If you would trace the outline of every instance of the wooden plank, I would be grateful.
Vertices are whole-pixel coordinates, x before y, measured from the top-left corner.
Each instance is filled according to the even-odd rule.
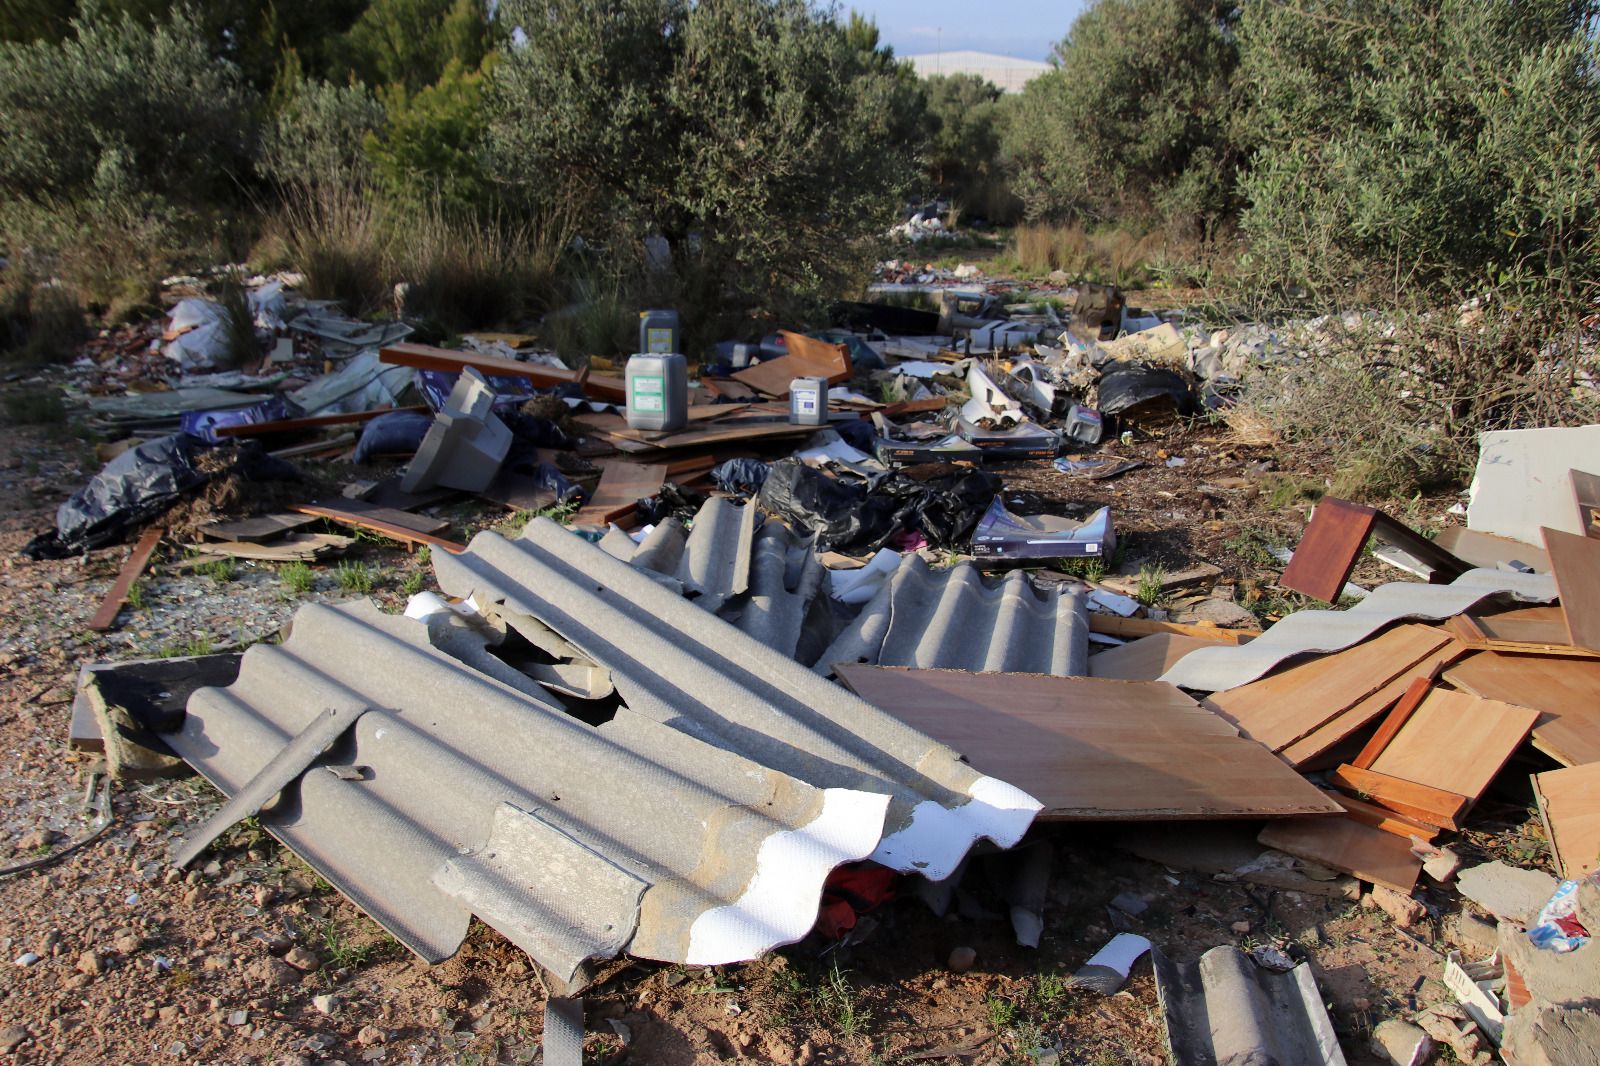
[[[197,531],[200,535],[218,540],[254,543],[268,541],[299,530],[318,521],[314,517],[298,514],[275,513],[227,522],[213,522],[201,527]]]
[[[1591,650],[1600,650],[1600,540],[1545,527],[1542,531],[1546,548],[1568,625],[1568,643]]]
[[[1131,640],[1159,633],[1189,636],[1233,644],[1243,644],[1263,633],[1258,629],[1227,629],[1211,624],[1194,624],[1176,623],[1140,618],[1127,618],[1099,612],[1089,612],[1089,631]]]
[[[1452,690],[1436,689],[1428,692],[1411,717],[1367,769],[1461,795],[1475,802],[1525,739],[1540,715],[1531,709]]]
[[[1391,810],[1408,818],[1444,828],[1460,829],[1462,817],[1469,806],[1467,797],[1429,786],[1396,778],[1370,769],[1362,769],[1345,764],[1328,773],[1329,781],[1367,801]]]
[[[425,545],[456,553],[465,551],[466,545],[427,533],[389,523],[371,514],[358,514],[339,507],[312,504],[308,505],[297,505],[294,509],[302,513],[314,515],[345,526],[365,529],[413,547]]]
[[[1579,880],[1600,865],[1600,762],[1552,771],[1531,776],[1538,807],[1557,868],[1565,879]]]
[[[220,556],[257,561],[282,562],[312,560],[341,551],[353,544],[353,538],[331,534],[311,534],[297,533],[284,536],[281,540],[270,543],[232,542],[199,543],[191,546],[196,550],[212,557]]]
[[[267,453],[274,458],[323,458],[335,456],[351,448],[357,441],[356,433],[350,432],[327,439],[311,441],[296,445],[275,449]]]
[[[1399,676],[1409,677],[1418,663],[1450,642],[1449,636],[1432,627],[1404,624],[1347,649],[1280,670],[1260,680],[1210,696],[1206,704],[1239,725],[1246,734],[1277,751],[1310,734],[1346,710],[1374,695]]]
[[[1477,567],[1496,569],[1502,563],[1516,561],[1531,567],[1538,572],[1549,573],[1549,560],[1542,548],[1510,538],[1468,529],[1463,526],[1448,526],[1435,538],[1435,542],[1459,558]]]
[[[779,399],[787,397],[792,379],[808,376],[825,377],[831,386],[850,380],[854,372],[848,346],[821,341],[788,331],[781,331],[788,354],[758,364],[734,373],[731,378],[769,396]]]
[[[317,501],[315,505],[325,510],[336,510],[352,516],[368,518],[396,527],[422,534],[437,535],[449,529],[451,524],[448,520],[396,509],[360,499],[341,498],[328,501]]]
[[[1433,676],[1414,677],[1405,691],[1389,712],[1375,734],[1351,762],[1353,766],[1363,769],[1368,769],[1410,719],[1432,688]]]
[[[1232,642],[1170,633],[1157,633],[1093,654],[1089,659],[1089,676],[1112,679],[1147,681],[1156,680],[1186,654],[1201,647],[1230,646]]]
[[[1576,647],[1567,642],[1567,628],[1564,616],[1547,620],[1497,622],[1495,616],[1481,618],[1468,614],[1454,616],[1443,625],[1465,649],[1476,651],[1499,651],[1517,654],[1574,656],[1600,658],[1600,652]]]
[[[788,439],[807,436],[815,432],[815,427],[797,426],[784,421],[720,422],[693,426],[664,435],[646,434],[628,428],[622,416],[611,414],[584,414],[574,420],[587,431],[603,436],[621,450],[637,454],[653,454],[663,451],[737,442],[750,442],[767,439]]]
[[[1458,642],[1450,641],[1398,676],[1376,692],[1335,716],[1312,732],[1279,750],[1279,755],[1299,769],[1304,769],[1320,760],[1385,712],[1403,695],[1412,678],[1419,675],[1433,677],[1467,651]]]
[[[524,377],[543,387],[569,383],[580,384],[585,394],[591,397],[617,403],[626,403],[626,384],[623,378],[511,360],[475,352],[448,350],[419,344],[401,343],[381,348],[380,359],[383,363],[456,373],[470,366],[485,374]]]
[[[367,421],[386,414],[397,412],[426,413],[429,409],[422,405],[400,407],[382,407],[364,411],[312,416],[243,425],[215,426],[212,431],[217,437],[253,437],[296,432],[325,426],[358,423]]]
[[[89,629],[96,632],[106,632],[113,628],[122,605],[133,585],[148,563],[163,534],[162,528],[152,527],[145,530],[130,553],[111,588],[88,624]]]
[[[1364,545],[1371,534],[1378,511],[1374,508],[1325,496],[1317,505],[1290,562],[1277,581],[1280,586],[1328,603],[1337,602]]]
[[[659,493],[666,478],[668,468],[663,464],[640,464],[618,460],[606,460],[601,463],[602,475],[592,497],[572,518],[573,525],[607,525],[633,510],[640,499],[654,496]]]
[[[1481,651],[1444,670],[1443,679],[1462,690],[1487,698],[1530,708],[1541,713],[1532,733],[1535,747],[1568,766],[1600,762],[1600,660],[1535,656],[1520,656]]]
[[[1368,803],[1335,790],[1325,790],[1325,794],[1344,808],[1351,818],[1365,825],[1409,839],[1413,837],[1429,842],[1433,841],[1440,832],[1439,828],[1404,816],[1374,804]]]
[[[857,694],[909,725],[962,752],[974,766],[1029,792],[1044,804],[1041,821],[1212,819],[1280,817],[1304,813],[1334,813],[1341,809],[1261,746],[1240,736],[1230,725],[1166,683],[1016,674],[978,674],[946,670],[914,670],[839,663],[835,673]]]
[[[1600,475],[1574,470],[1568,472],[1573,486],[1575,500],[1579,515],[1579,527],[1588,538],[1600,538]]]
[[[1262,830],[1257,839],[1262,844],[1301,858],[1352,874],[1357,877],[1408,894],[1413,890],[1422,865],[1421,860],[1411,853],[1409,842],[1395,835],[1364,825],[1349,817],[1340,818],[1292,819],[1271,823]]]

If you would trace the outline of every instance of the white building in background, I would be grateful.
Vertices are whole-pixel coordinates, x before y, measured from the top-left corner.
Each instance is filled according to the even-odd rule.
[[[911,55],[900,57],[912,63],[920,77],[957,74],[975,74],[991,82],[1005,92],[1021,92],[1025,84],[1037,76],[1051,69],[1048,63],[977,51],[951,51]]]

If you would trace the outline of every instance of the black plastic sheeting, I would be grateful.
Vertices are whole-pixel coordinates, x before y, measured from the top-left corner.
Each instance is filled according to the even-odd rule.
[[[735,496],[749,496],[759,492],[767,479],[771,465],[761,460],[744,458],[726,460],[712,469],[709,475],[720,490]]]
[[[636,516],[642,524],[658,524],[669,518],[674,518],[686,524],[693,520],[707,500],[708,496],[667,481],[656,496],[638,499]]]
[[[1184,378],[1175,372],[1135,363],[1117,363],[1104,370],[1098,386],[1098,409],[1105,415],[1118,415],[1131,419],[1173,414],[1184,415],[1196,413],[1197,405],[1195,396]]]
[[[201,439],[181,432],[140,444],[115,457],[57,510],[56,527],[35,537],[21,551],[33,559],[58,559],[117,543],[208,480],[194,460],[205,444]],[[230,472],[250,481],[297,480],[300,475],[293,465],[268,455],[257,441],[238,446]]]
[[[899,471],[881,475],[861,484],[833,479],[789,457],[774,463],[756,501],[764,511],[781,517],[801,534],[816,534],[818,549],[865,553],[883,546],[899,532],[921,531],[935,547],[953,547],[965,542],[1002,483],[995,475],[953,466],[934,466],[915,478]]]

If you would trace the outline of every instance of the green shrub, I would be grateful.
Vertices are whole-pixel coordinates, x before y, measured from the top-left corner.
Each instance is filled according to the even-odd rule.
[[[436,83],[411,94],[403,85],[392,85],[381,93],[389,124],[384,134],[368,133],[364,142],[382,188],[393,201],[413,209],[439,203],[452,212],[462,213],[482,207],[490,188],[479,161],[484,125],[481,74],[452,60]]]
[[[261,171],[282,186],[306,190],[324,185],[358,186],[371,178],[371,168],[365,148],[365,139],[383,128],[384,108],[364,85],[336,86],[320,82],[307,82],[292,86],[288,100],[282,104],[263,134]]]
[[[387,269],[391,259],[391,232],[380,201],[367,186],[330,184],[286,193],[278,225],[285,235],[291,260],[305,276],[303,291],[312,298],[338,300],[349,313],[360,315],[393,304]]]
[[[399,86],[413,93],[438,81],[452,63],[465,70],[477,69],[490,48],[491,38],[487,4],[480,0],[372,0],[343,38],[352,72],[371,86]]]
[[[1238,55],[1228,28],[1235,5],[1171,0],[1096,0],[1079,16],[1056,49],[1057,68],[1029,82],[1006,129],[1005,148],[1014,160],[1016,188],[1032,219],[1061,220],[1069,218],[1183,221],[1205,234],[1229,214],[1237,149],[1230,142],[1226,120],[1232,74]]]
[[[503,217],[473,218],[451,213],[443,204],[434,203],[405,225],[406,239],[396,242],[398,261],[393,272],[408,284],[404,302],[405,316],[431,320],[448,332],[515,324],[529,313],[550,305],[562,251],[571,234],[557,222],[541,227]]]
[[[937,190],[952,197],[962,210],[994,222],[1015,222],[1022,204],[1011,188],[1002,167],[1001,142],[1006,120],[1016,101],[1005,97],[996,86],[977,75],[960,74],[927,78],[924,83],[932,132],[926,155],[927,176]]]
[[[1252,270],[1263,280],[1390,298],[1420,286],[1449,291],[1509,283],[1524,290],[1574,292],[1600,279],[1595,246],[1600,209],[1600,47],[1590,32],[1598,7],[1588,0],[1534,0],[1516,4],[1382,0],[1357,7],[1319,0],[1300,5],[1246,4],[1239,28],[1242,95],[1238,136],[1256,146],[1255,164],[1242,186],[1250,204],[1242,223],[1252,245]]]
[[[585,224],[584,236],[622,248],[655,231],[666,238],[689,286],[715,295],[717,304],[763,303],[776,291],[837,288],[853,277],[868,254],[860,239],[885,229],[913,173],[918,146],[908,119],[918,88],[884,52],[857,46],[870,41],[799,0],[506,0],[498,18],[526,30],[527,42],[502,51],[485,90],[492,171],[527,201],[567,205]]]

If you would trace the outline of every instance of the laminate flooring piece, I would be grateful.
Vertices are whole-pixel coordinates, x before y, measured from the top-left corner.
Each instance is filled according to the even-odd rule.
[[[1089,674],[1094,677],[1125,680],[1154,681],[1185,655],[1197,648],[1232,642],[1166,633],[1157,633],[1099,652],[1089,658]]]
[[[1008,673],[990,674],[840,664],[835,670],[842,681],[859,695],[909,725],[963,753],[975,767],[1020,787],[1044,803],[1040,821],[1098,821],[1255,818],[1338,813],[1342,809],[1261,745],[1239,735],[1229,723],[1166,683]]]
[[[1458,691],[1435,689],[1426,696],[1402,728],[1370,764],[1370,770],[1465,796],[1471,801],[1479,797],[1526,738],[1540,715],[1531,709]]]
[[[1409,895],[1413,889],[1421,869],[1421,860],[1412,854],[1409,839],[1362,824],[1348,817],[1327,819],[1289,819],[1268,824],[1257,837],[1259,843],[1297,857],[1352,874],[1363,880],[1383,885]]]
[[[1538,806],[1558,869],[1565,879],[1581,879],[1600,864],[1600,762],[1552,771],[1531,776]]]
[[[1429,626],[1404,624],[1347,649],[1283,669],[1263,679],[1211,695],[1205,704],[1237,724],[1246,735],[1277,751],[1314,732],[1345,711],[1369,698],[1403,675],[1409,683],[1410,671],[1420,662],[1449,643],[1449,635]]]
[[[1600,650],[1600,540],[1545,527],[1542,531],[1567,622],[1569,643],[1591,650]]]
[[[1600,659],[1514,655],[1496,652],[1477,652],[1445,670],[1442,677],[1453,686],[1488,699],[1503,701],[1540,712],[1532,732],[1534,746],[1569,767],[1600,761]]]

